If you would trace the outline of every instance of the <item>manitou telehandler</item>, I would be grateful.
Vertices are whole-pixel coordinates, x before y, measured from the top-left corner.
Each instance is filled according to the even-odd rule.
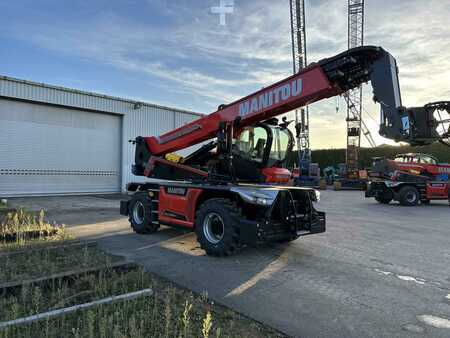
[[[314,189],[288,186],[292,174],[286,167],[286,157],[293,147],[293,138],[288,129],[289,122],[284,118],[280,124],[274,117],[311,103],[340,94],[370,80],[373,87],[374,99],[381,104],[382,121],[379,132],[385,137],[414,144],[427,144],[439,139],[434,118],[402,107],[395,59],[381,47],[359,47],[310,65],[294,75],[232,103],[219,106],[217,111],[160,136],[138,137],[132,142],[136,145],[135,162],[131,171],[136,175],[154,179],[145,183],[128,183],[127,188],[130,193],[134,193],[131,200],[121,201],[121,214],[128,215],[132,227],[136,233],[153,233],[162,225],[185,227],[195,231],[201,247],[210,255],[221,256],[233,254],[242,247],[270,241],[289,241],[305,235],[325,232],[325,214],[315,209],[313,203],[320,198]],[[206,141],[213,139],[185,158],[177,158],[168,154]]]
[[[410,153],[397,155],[393,160],[388,160],[381,158],[374,158],[372,169],[369,173],[370,179],[366,193],[366,197],[374,197],[380,204],[389,204],[392,200],[399,201],[402,206],[415,206],[419,204],[429,204],[431,200],[448,200],[450,204],[450,164],[439,163],[435,157],[425,154]]]

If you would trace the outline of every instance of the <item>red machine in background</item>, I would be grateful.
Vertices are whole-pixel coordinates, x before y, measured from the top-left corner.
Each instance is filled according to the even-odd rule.
[[[417,153],[411,153],[397,155],[394,160],[388,160],[380,158],[374,159],[373,167],[370,173],[370,179],[366,193],[366,197],[373,197],[380,203],[387,204],[394,200],[399,201],[401,205],[408,206],[414,206],[420,203],[427,204],[432,200],[448,200],[450,204],[450,164],[442,164],[434,157],[430,155]]]
[[[227,105],[222,105],[213,113],[160,136],[138,137],[132,142],[136,145],[135,161],[132,170],[135,175],[151,178],[147,183],[128,183],[128,191],[134,193],[131,200],[121,201],[121,214],[128,215],[132,228],[139,233],[151,233],[157,231],[160,225],[179,226],[194,230],[201,247],[210,255],[222,256],[232,254],[245,245],[253,245],[269,241],[289,241],[302,236],[325,231],[325,214],[316,210],[312,202],[318,201],[318,192],[310,188],[295,187],[286,185],[291,176],[287,156],[292,150],[294,139],[288,128],[289,121],[283,119],[281,123],[274,117],[311,103],[340,94],[370,80],[373,88],[374,98],[381,106],[381,116],[380,133],[385,137],[414,144],[428,144],[442,138],[436,130],[437,121],[433,116],[423,115],[420,109],[402,107],[395,59],[381,47],[359,47],[309,65],[296,74]],[[213,139],[189,156],[175,160],[169,153]]]

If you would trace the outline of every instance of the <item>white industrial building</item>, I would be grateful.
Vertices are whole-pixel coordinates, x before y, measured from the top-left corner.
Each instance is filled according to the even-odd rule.
[[[134,159],[134,147],[127,141],[138,136],[158,135],[198,118],[200,114],[152,104],[27,81],[6,77],[0,77],[0,196],[13,196],[123,192],[127,182],[143,180],[131,174],[131,166]]]

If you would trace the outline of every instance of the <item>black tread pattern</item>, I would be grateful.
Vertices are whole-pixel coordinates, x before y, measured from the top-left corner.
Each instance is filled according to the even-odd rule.
[[[129,205],[129,219],[130,225],[134,232],[140,234],[148,234],[155,233],[159,228],[159,224],[152,223],[153,218],[152,217],[152,200],[148,195],[146,191],[141,193],[136,193],[131,199]],[[144,224],[136,224],[133,219],[132,214],[132,210],[133,206],[136,201],[141,201],[146,208],[145,220]]]
[[[225,256],[229,256],[235,254],[241,247],[239,240],[239,235],[240,221],[243,217],[241,210],[237,205],[237,204],[226,198],[213,198],[204,202],[200,207],[196,213],[195,230],[200,247],[209,255],[218,257]],[[207,214],[213,210],[221,215],[225,224],[225,229],[224,236],[220,242],[214,245],[207,240],[203,233],[203,221]]]
[[[399,200],[401,205],[404,206],[414,206],[418,205],[419,201],[420,201],[421,197],[420,191],[415,187],[411,185],[406,185],[402,187],[401,187],[399,191]],[[406,194],[413,189],[417,194],[418,195],[415,203],[411,203],[406,200]]]

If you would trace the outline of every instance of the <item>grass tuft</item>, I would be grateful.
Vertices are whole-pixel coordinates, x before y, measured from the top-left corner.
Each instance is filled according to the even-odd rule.
[[[19,209],[0,213],[0,242],[1,246],[13,245],[14,246],[22,246],[28,243],[28,242],[37,240],[40,241],[44,240],[48,241],[53,240],[60,240],[68,237],[65,230],[65,226],[62,224],[53,223],[51,224],[45,220],[45,213],[43,209],[38,212],[32,212],[20,207]]]
[[[104,253],[96,246],[72,241],[68,243],[63,227],[49,223],[45,218],[45,212],[33,213],[20,209],[8,213],[1,222],[0,234],[18,234],[18,240],[13,243],[0,243],[0,286],[9,283],[21,283],[20,287],[0,289],[0,322],[12,320],[105,298],[114,295],[123,294],[148,288],[153,290],[153,294],[134,299],[100,305],[96,307],[26,324],[11,326],[0,330],[0,338],[13,337],[34,337],[38,336],[53,337],[172,337],[176,338],[199,337],[207,338],[214,337],[285,337],[279,332],[239,314],[210,300],[206,291],[201,294],[195,294],[153,274],[136,267],[122,270],[113,270],[110,265],[122,258]],[[47,278],[58,273],[97,267],[102,268],[98,273],[85,273],[63,278]],[[51,237],[43,236],[32,239],[22,235],[30,230],[46,231],[58,228],[58,235]],[[24,281],[47,277],[39,282],[23,283]]]

